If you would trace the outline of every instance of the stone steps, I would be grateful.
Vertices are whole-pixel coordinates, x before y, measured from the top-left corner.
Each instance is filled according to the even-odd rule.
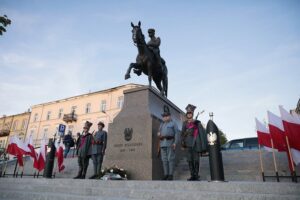
[[[243,199],[247,200],[254,199],[260,199],[265,200],[270,199],[286,199],[295,200],[300,198],[300,185],[293,183],[272,183],[250,182],[219,182],[221,183],[203,181],[199,182],[173,181],[110,181],[88,180],[58,179],[38,179],[26,178],[22,179],[0,178],[0,199],[18,200],[29,199],[65,199],[69,198],[76,199],[130,199],[202,199],[215,199],[234,200]]]

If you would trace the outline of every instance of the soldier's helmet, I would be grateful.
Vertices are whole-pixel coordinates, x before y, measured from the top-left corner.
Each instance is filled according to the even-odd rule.
[[[155,29],[151,28],[149,30],[148,28],[148,33],[155,33]]]
[[[188,113],[194,114],[194,111],[196,108],[197,107],[191,104],[188,104],[185,109],[186,109],[186,114],[190,114]]]
[[[86,121],[84,127],[85,128],[87,128],[89,130],[93,123],[92,123],[88,121]]]

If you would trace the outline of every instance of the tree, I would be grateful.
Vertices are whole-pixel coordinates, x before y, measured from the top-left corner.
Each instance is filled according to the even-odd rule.
[[[228,140],[227,139],[226,134],[221,130],[219,130],[220,142],[221,145],[225,144]]]
[[[11,20],[9,18],[8,19],[6,15],[2,16],[0,16],[0,35],[3,35],[3,32],[6,32],[6,27],[5,29],[6,26],[11,24]]]

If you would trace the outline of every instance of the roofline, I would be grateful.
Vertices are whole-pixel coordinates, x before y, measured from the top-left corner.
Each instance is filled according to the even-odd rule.
[[[24,115],[32,113],[30,112],[32,111],[27,112],[29,111],[24,111],[26,112],[11,115],[2,115],[0,118],[0,119],[14,117]]]
[[[97,94],[110,92],[114,90],[116,90],[120,88],[122,88],[126,86],[130,86],[131,85],[140,87],[145,85],[130,83],[127,84],[125,84],[110,88],[102,90],[97,91],[95,92],[87,93],[79,95],[66,98],[57,100],[44,103],[38,104],[31,106],[31,108],[34,108],[46,105],[48,105],[56,103],[63,101],[66,101],[78,98],[83,97],[87,95],[92,95]]]

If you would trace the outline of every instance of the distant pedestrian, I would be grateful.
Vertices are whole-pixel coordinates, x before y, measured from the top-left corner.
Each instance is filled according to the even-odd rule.
[[[69,133],[65,135],[63,139],[63,143],[65,146],[64,154],[64,158],[66,158],[68,153],[69,153],[71,147],[74,147],[74,141],[72,137],[72,132],[70,131],[67,132]]]
[[[91,179],[100,178],[103,159],[105,152],[107,144],[107,132],[102,129],[105,127],[105,126],[103,122],[99,122],[98,125],[98,130],[95,134],[93,138],[92,147],[92,157],[94,168],[94,175],[89,178]]]
[[[175,164],[175,150],[179,140],[179,131],[177,126],[175,122],[173,121],[172,121],[170,112],[167,109],[162,115],[163,119],[163,123],[161,124],[159,129],[158,136],[160,140],[160,150],[161,158],[163,165],[164,175],[163,180],[173,180],[173,176]]]

